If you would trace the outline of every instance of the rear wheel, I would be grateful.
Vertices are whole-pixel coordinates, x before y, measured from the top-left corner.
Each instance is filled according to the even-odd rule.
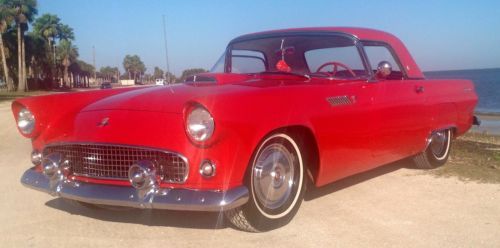
[[[246,231],[253,232],[268,231],[284,225],[290,222],[300,207],[306,187],[305,180],[306,180],[302,154],[299,147],[294,139],[286,134],[282,133],[278,133],[270,136],[261,143],[252,160],[252,163],[247,173],[246,184],[251,192],[249,201],[244,206],[226,211],[227,218],[238,228]]]
[[[427,147],[425,151],[413,157],[414,162],[416,167],[422,169],[431,169],[436,168],[445,164],[448,159],[451,147],[451,139],[452,134],[450,129],[446,129],[448,130],[444,130],[433,132],[430,138],[430,142]]]

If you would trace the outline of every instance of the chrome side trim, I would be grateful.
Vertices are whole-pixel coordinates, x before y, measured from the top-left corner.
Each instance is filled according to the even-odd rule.
[[[222,211],[232,209],[240,206],[246,203],[249,198],[249,193],[247,187],[241,186],[225,191],[194,190],[188,189],[171,189],[161,188],[142,196],[139,191],[130,186],[121,186],[97,184],[78,182],[61,181],[55,188],[51,187],[51,183],[47,177],[31,168],[26,171],[21,178],[21,183],[25,186],[40,191],[48,193],[54,196],[95,204],[130,207],[136,208],[151,209],[185,210],[192,211]]]

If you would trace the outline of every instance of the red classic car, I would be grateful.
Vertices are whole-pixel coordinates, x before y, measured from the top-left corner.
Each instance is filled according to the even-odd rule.
[[[210,73],[199,74],[178,85],[71,93],[25,98],[13,101],[12,108],[20,133],[33,141],[31,157],[34,166],[26,171],[20,180],[25,186],[86,204],[197,211],[224,211],[227,217],[236,227],[249,231],[266,231],[288,223],[299,210],[307,185],[321,186],[351,175],[406,158],[412,158],[418,168],[434,168],[444,164],[449,156],[451,139],[465,133],[478,120],[473,114],[477,99],[473,83],[466,80],[427,80],[401,41],[391,34],[371,29],[326,27],[279,30],[244,35],[232,40]]]

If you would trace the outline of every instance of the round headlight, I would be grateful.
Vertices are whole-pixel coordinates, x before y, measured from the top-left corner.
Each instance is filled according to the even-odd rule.
[[[18,119],[17,124],[19,128],[22,133],[27,135],[31,133],[34,129],[35,125],[35,118],[33,114],[27,109],[23,108],[19,111],[18,115]]]
[[[186,121],[186,129],[188,134],[193,140],[201,142],[209,139],[212,135],[214,131],[214,127],[215,127],[213,118],[209,112],[205,109],[201,107],[195,107],[188,115]]]

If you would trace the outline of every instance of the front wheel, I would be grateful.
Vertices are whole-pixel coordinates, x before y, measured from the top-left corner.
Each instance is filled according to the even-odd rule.
[[[246,231],[253,232],[268,231],[284,225],[290,222],[300,207],[306,187],[305,180],[305,171],[302,154],[299,146],[295,140],[287,134],[282,133],[278,133],[270,136],[261,143],[254,156],[245,181],[251,192],[249,201],[243,206],[225,212],[227,217],[236,227]]]
[[[429,139],[429,143],[425,151],[421,153],[414,156],[413,159],[415,166],[420,169],[431,169],[436,168],[445,164],[448,159],[450,153],[451,147],[451,139],[452,134],[450,129],[433,132]]]

